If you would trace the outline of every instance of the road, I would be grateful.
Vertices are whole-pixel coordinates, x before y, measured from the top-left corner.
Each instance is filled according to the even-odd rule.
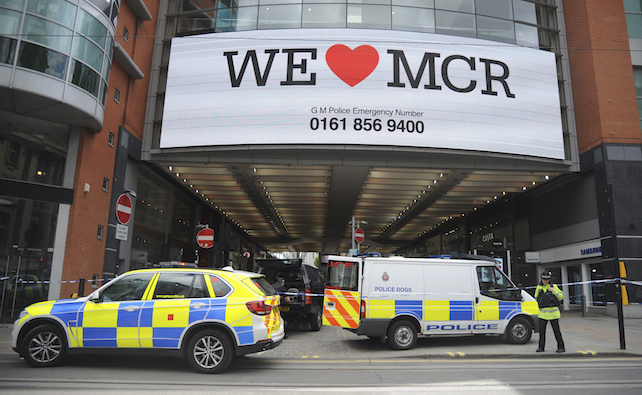
[[[0,393],[65,393],[69,394],[122,392],[141,394],[184,393],[211,393],[214,388],[217,394],[258,394],[266,390],[292,394],[304,393],[308,395],[335,393],[360,394],[388,394],[429,392],[446,394],[461,393],[539,394],[547,387],[554,393],[575,394],[601,394],[608,392],[623,394],[639,394],[642,387],[642,357],[585,358],[543,358],[433,359],[390,358],[380,359],[270,359],[260,355],[238,358],[223,375],[207,375],[194,373],[182,359],[168,356],[131,354],[124,356],[103,356],[85,355],[72,357],[68,364],[62,367],[36,369],[30,367],[16,355],[0,354]]]

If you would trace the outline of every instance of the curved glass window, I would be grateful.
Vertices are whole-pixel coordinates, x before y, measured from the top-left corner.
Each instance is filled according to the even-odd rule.
[[[307,28],[346,28],[346,8],[344,4],[311,4],[304,6],[302,18],[302,27]]]
[[[477,24],[478,38],[502,42],[511,43],[515,42],[514,23],[511,21],[495,18],[493,18],[477,15]]]
[[[64,53],[69,53],[71,44],[72,31],[62,26],[35,16],[27,15],[25,18],[22,34],[22,38],[42,44]]]
[[[434,10],[430,9],[426,9],[405,7],[392,7],[392,29],[395,30],[416,31],[417,32],[434,33],[435,31]]]
[[[512,20],[513,19],[512,0],[476,0],[476,8],[475,12],[479,15],[482,15],[500,18]]]
[[[0,37],[0,63],[12,64],[15,56],[16,40],[6,37]]]
[[[416,7],[433,8],[434,6],[434,0],[392,0],[392,5],[407,6]]]
[[[272,29],[295,28],[301,27],[301,14],[302,6],[300,5],[287,5],[263,6],[259,8],[258,29]]]
[[[91,41],[81,36],[76,36],[74,43],[74,47],[72,53],[72,55],[97,70],[102,70],[103,51]]]
[[[80,62],[74,59],[72,67],[72,71],[71,82],[87,91],[93,95],[97,97],[99,92],[100,84],[100,78],[99,74],[87,66]]]
[[[20,25],[22,13],[0,8],[0,34],[12,36],[16,37],[19,33],[20,29]]]
[[[435,13],[436,25],[436,33],[458,36],[473,37],[477,37],[475,19],[475,14],[468,14],[437,10]]]
[[[72,29],[76,14],[76,6],[64,0],[29,0],[27,11],[31,13],[37,14],[62,24]]]
[[[435,8],[443,10],[447,10],[452,11],[468,13],[475,13],[475,5],[474,0],[435,0]]]
[[[20,46],[18,61],[17,65],[23,67],[44,73],[61,79],[65,78],[68,57],[58,52],[27,42],[22,42]]]
[[[347,27],[352,28],[375,29],[391,29],[392,23],[390,6],[372,5],[363,5],[349,4],[347,11]]]
[[[106,44],[107,29],[95,18],[82,9],[79,15],[79,19],[76,30],[84,35],[88,37],[95,42],[104,49]]]
[[[2,6],[5,7],[17,9],[22,11],[24,7],[24,4],[25,0],[4,0]]]

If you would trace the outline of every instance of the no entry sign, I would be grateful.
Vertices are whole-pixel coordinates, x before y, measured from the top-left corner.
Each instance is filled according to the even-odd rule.
[[[213,229],[209,228],[203,228],[197,233],[196,240],[199,247],[204,248],[210,248],[213,246],[214,240],[214,233]]]
[[[125,194],[121,194],[117,201],[116,210],[116,214],[118,221],[122,224],[127,224],[132,216],[132,204],[131,200],[129,196]]]
[[[359,227],[355,229],[354,237],[356,242],[358,243],[362,243],[365,239],[365,234],[363,229]]]

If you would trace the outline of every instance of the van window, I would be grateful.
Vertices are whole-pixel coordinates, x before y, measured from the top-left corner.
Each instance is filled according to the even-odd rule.
[[[521,301],[521,293],[509,279],[496,266],[478,266],[477,270],[480,292],[483,295],[496,299],[508,301]]]
[[[326,288],[331,289],[338,289],[354,291],[358,291],[359,267],[359,262],[332,260],[328,262],[328,272],[326,284]]]

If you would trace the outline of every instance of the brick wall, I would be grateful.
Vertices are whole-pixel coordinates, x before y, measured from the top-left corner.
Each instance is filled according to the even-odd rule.
[[[638,144],[642,142],[627,31],[623,1],[588,0],[563,0],[569,50],[569,58],[578,133],[578,145],[581,154],[603,143],[625,143]]]
[[[114,191],[112,187],[116,147],[119,141],[119,126],[123,126],[142,141],[145,111],[159,2],[150,0],[144,1],[153,17],[151,21],[141,21],[136,18],[126,2],[122,2],[116,32],[116,39],[123,47],[145,75],[145,79],[135,80],[130,78],[116,62],[112,63],[105,106],[105,113],[102,132],[96,134],[88,130],[82,131],[77,161],[74,188],[74,201],[71,208],[62,278],[63,282],[82,278],[90,280],[94,274],[102,278],[105,252],[105,239],[108,233],[109,215],[116,215],[110,211],[110,201],[112,194],[118,195],[123,191]],[[78,291],[78,283],[62,284],[60,297],[65,298]],[[103,191],[103,178],[109,179],[109,192]],[[103,225],[103,240],[97,237],[98,225]],[[116,103],[114,96],[114,89],[120,90],[120,100]],[[125,26],[129,32],[129,38],[126,42],[122,36]],[[113,147],[108,144],[109,132],[114,135]],[[91,284],[86,284],[84,295],[91,293]],[[83,193],[85,183],[90,184],[90,193]]]

